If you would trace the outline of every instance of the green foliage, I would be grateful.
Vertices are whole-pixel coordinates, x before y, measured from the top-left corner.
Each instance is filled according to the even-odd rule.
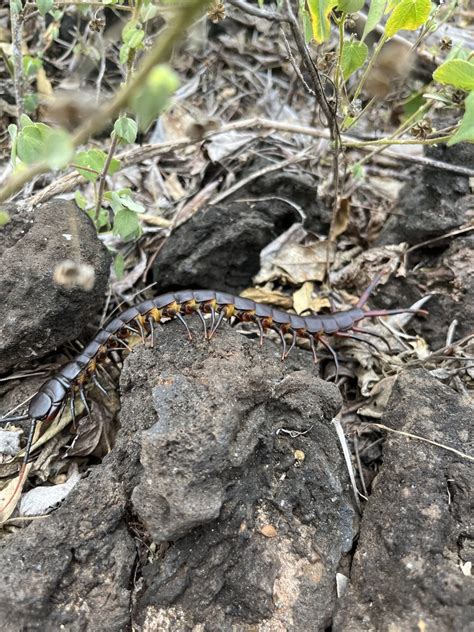
[[[394,6],[393,10],[388,19],[385,28],[385,33],[386,37],[391,38],[400,30],[415,30],[426,22],[431,12],[431,0],[401,0]]]
[[[446,61],[434,71],[433,78],[440,83],[450,85],[463,90],[474,90],[474,63],[466,60],[458,59]]]
[[[32,77],[36,75],[43,65],[41,59],[27,55],[23,55],[23,69],[25,77]]]
[[[386,0],[371,0],[368,14],[362,37],[362,42],[370,32],[381,22],[385,9],[387,3]]]
[[[58,128],[53,128],[42,123],[33,123],[27,115],[22,115],[20,122],[20,131],[13,132],[13,126],[8,127],[11,138],[14,132],[15,136],[15,148],[16,156],[24,163],[29,165],[41,161],[45,161],[50,168],[56,169],[66,166],[72,157],[73,153],[73,146],[71,136],[65,131]]]
[[[143,206],[134,201],[131,197],[131,193],[130,189],[121,189],[123,190],[107,192],[104,197],[110,204],[114,213],[114,219],[113,232],[120,236],[123,241],[130,241],[138,238],[141,233],[141,227],[137,215],[145,211]]]
[[[127,64],[133,57],[137,51],[143,49],[143,42],[145,35],[145,33],[141,26],[141,23],[136,20],[129,20],[124,27],[122,34],[123,45],[120,50],[119,60],[123,64]]]
[[[307,5],[311,20],[313,37],[316,42],[320,44],[328,40],[330,33],[330,22],[329,17],[332,10],[337,4],[337,0],[307,0]]]
[[[474,143],[474,91],[471,91],[465,101],[465,113],[461,121],[461,123],[458,129],[452,138],[448,142],[449,146],[462,142],[467,142]]]
[[[122,279],[124,275],[125,265],[125,260],[123,256],[119,253],[115,256],[114,261],[114,269],[115,275],[118,280]]]
[[[179,86],[179,80],[176,74],[166,65],[157,65],[150,73],[142,90],[137,94],[132,97],[131,106],[136,116],[139,128],[143,131],[147,130],[151,124],[165,108],[168,104],[170,98]]]
[[[351,41],[346,41],[343,43],[342,58],[342,68],[344,79],[346,80],[365,63],[368,53],[368,47],[364,42],[360,42],[356,40]]]
[[[36,2],[40,15],[44,16],[52,9],[53,9],[54,4],[54,0],[37,0],[37,2]]]
[[[95,182],[103,171],[107,159],[107,155],[104,151],[97,149],[93,149],[76,154],[74,162],[78,171],[88,182]],[[119,169],[121,164],[118,159],[112,158],[108,170],[108,174],[113,174]],[[81,167],[87,167],[88,170],[79,168]]]
[[[349,14],[358,12],[364,5],[364,0],[338,0],[337,5],[338,10]]]
[[[2,209],[0,209],[0,228],[1,228],[10,222],[10,216],[8,212]]]
[[[119,142],[126,143],[130,144],[135,142],[137,136],[138,128],[137,123],[132,119],[124,116],[118,119],[115,123],[114,128],[114,132],[118,138]]]

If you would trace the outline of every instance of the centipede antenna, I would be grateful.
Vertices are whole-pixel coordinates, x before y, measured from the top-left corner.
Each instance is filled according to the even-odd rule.
[[[257,316],[255,320],[259,330],[259,342],[261,348],[263,346],[265,333],[264,332],[263,326],[259,318]]]
[[[281,327],[275,327],[275,332],[276,330],[279,335],[280,339],[282,343],[282,350],[281,361],[284,361],[286,357],[287,353],[287,346],[283,331],[282,331]]]
[[[151,348],[154,348],[154,335],[155,329],[154,324],[155,326],[155,321],[152,316],[148,316],[148,317],[147,321],[150,328]]]
[[[28,414],[24,414],[24,415],[13,416],[0,418],[0,423],[14,423],[14,422],[27,420],[29,418]]]
[[[371,282],[367,288],[362,294],[359,299],[356,305],[357,309],[363,307],[366,303],[369,297],[382,278],[382,274],[377,274]]]
[[[364,317],[380,317],[384,316],[409,313],[413,314],[422,315],[428,315],[429,311],[422,309],[390,309],[386,310],[382,309],[383,310],[370,310],[365,312]]]
[[[297,337],[296,332],[293,328],[291,331],[292,336],[292,340],[287,352],[286,353],[285,359],[286,359],[295,346]]]
[[[204,335],[204,339],[207,339],[207,326],[206,321],[202,312],[199,308],[197,309],[196,310],[196,314],[197,313],[203,325]]]
[[[335,332],[333,335],[337,337],[356,340],[357,341],[364,343],[371,347],[379,354],[379,350],[375,344],[370,341],[363,338],[359,336],[351,334],[344,332]]]
[[[219,313],[219,315],[215,324],[210,331],[209,334],[208,338],[211,339],[211,338],[217,330],[221,324],[226,315],[226,313],[225,309],[222,309]]]
[[[389,343],[382,335],[375,332],[370,331],[363,328],[356,327],[352,327],[352,331],[355,331],[356,333],[360,333],[373,336],[379,339],[386,345],[387,349],[391,354],[392,350],[392,349]]]
[[[184,326],[187,332],[188,338],[191,342],[192,338],[192,335],[186,321],[183,317],[178,311],[175,315],[175,316],[180,323]]]
[[[91,379],[95,386],[106,396],[110,399],[109,393],[108,392],[100,383],[97,378],[95,373],[92,373],[91,375]]]
[[[322,336],[318,336],[317,338],[321,343],[331,354],[333,358],[335,364],[336,372],[335,378],[335,382],[337,382],[339,374],[339,364],[336,352],[335,351],[331,346]]]

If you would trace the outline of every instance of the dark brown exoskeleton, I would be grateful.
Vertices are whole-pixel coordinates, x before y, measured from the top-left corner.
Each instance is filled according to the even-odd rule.
[[[300,316],[245,298],[222,292],[210,290],[190,290],[164,294],[126,310],[107,324],[74,360],[66,364],[60,371],[45,382],[30,402],[27,415],[7,418],[0,421],[11,421],[30,418],[31,422],[22,468],[26,467],[30,454],[36,427],[39,421],[50,422],[61,414],[69,401],[73,420],[75,398],[78,393],[86,410],[90,414],[84,390],[87,382],[92,381],[102,392],[107,393],[96,378],[97,365],[111,351],[130,350],[125,339],[132,334],[140,334],[145,341],[145,336],[150,335],[153,347],[155,325],[165,320],[177,319],[185,326],[189,338],[192,338],[184,316],[196,313],[202,321],[205,336],[210,340],[224,320],[256,323],[259,330],[262,345],[266,329],[273,329],[279,334],[282,344],[282,361],[286,358],[293,348],[298,337],[309,339],[315,363],[317,359],[316,347],[319,342],[330,352],[335,362],[337,380],[338,357],[325,336],[353,338],[370,345],[375,345],[358,334],[372,335],[382,339],[388,344],[382,336],[358,327],[357,323],[367,318],[404,313],[426,314],[426,311],[417,309],[367,310],[362,309],[381,276],[377,276],[361,296],[355,307],[348,310],[318,315]],[[289,347],[285,336],[291,336]]]

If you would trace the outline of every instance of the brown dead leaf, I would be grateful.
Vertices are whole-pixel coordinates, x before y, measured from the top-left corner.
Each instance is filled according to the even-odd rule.
[[[293,295],[293,307],[297,314],[300,314],[305,311],[311,308],[312,299],[312,295],[314,288],[314,283],[311,281],[306,281]]]
[[[330,235],[329,236],[330,241],[335,241],[337,238],[339,236],[345,232],[348,226],[350,217],[350,206],[349,197],[341,199],[337,209],[336,214],[331,223]]]
[[[24,470],[20,470],[20,473],[7,484],[0,492],[0,525],[4,523],[12,515],[21,496],[22,490],[28,476],[28,474],[33,464],[29,463]]]
[[[331,263],[334,261],[335,249],[335,245],[328,241],[322,240],[307,245],[299,244],[291,244],[280,252],[275,258],[273,263],[275,267],[279,268],[284,272],[290,283],[297,285],[309,281],[322,281],[325,277],[327,262]]]
[[[265,524],[267,525],[262,526],[259,530],[261,534],[268,538],[273,538],[277,537],[278,533],[276,529],[273,525],[269,524]]]
[[[287,310],[292,308],[293,302],[291,297],[281,292],[266,290],[263,288],[253,287],[255,288],[247,288],[240,293],[240,296],[259,302],[273,305]]]

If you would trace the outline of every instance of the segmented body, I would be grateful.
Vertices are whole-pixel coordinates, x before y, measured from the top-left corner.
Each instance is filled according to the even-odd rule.
[[[150,333],[155,325],[166,319],[179,318],[197,312],[203,320],[203,314],[210,314],[215,321],[216,325],[211,324],[211,336],[222,320],[234,318],[244,322],[256,322],[262,334],[268,328],[276,329],[284,341],[284,334],[292,334],[294,343],[295,336],[308,338],[313,344],[318,341],[325,342],[321,335],[333,335],[353,329],[356,323],[374,313],[365,311],[360,307],[325,315],[298,316],[249,299],[222,292],[207,290],[191,290],[165,294],[131,307],[109,322],[73,361],[67,364],[54,376],[48,380],[30,402],[29,417],[34,420],[50,420],[55,417],[69,393],[80,390],[88,378],[95,375],[97,364],[105,355],[111,346],[117,347],[117,342],[130,335],[130,328],[137,328],[142,333]]]

